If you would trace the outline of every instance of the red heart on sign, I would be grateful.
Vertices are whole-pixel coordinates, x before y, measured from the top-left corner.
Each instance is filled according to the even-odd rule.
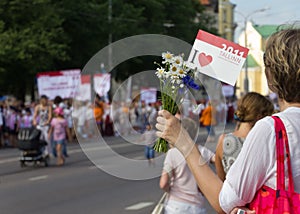
[[[207,65],[211,63],[213,58],[212,57],[211,55],[206,55],[206,54],[202,52],[202,53],[199,54],[198,59],[199,62],[202,67]]]

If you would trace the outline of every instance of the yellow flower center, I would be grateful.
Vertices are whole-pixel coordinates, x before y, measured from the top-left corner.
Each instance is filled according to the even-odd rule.
[[[172,71],[175,72],[177,71],[177,69],[174,65],[174,67],[172,67]]]
[[[181,68],[179,71],[180,74],[184,74],[184,72]]]
[[[178,59],[176,59],[175,62],[176,64],[180,64],[180,60]]]
[[[173,56],[169,53],[168,52],[165,56],[166,59],[171,59],[172,57]]]

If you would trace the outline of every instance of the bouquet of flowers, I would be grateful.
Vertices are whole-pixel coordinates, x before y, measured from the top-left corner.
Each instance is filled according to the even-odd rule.
[[[183,55],[178,55],[176,56],[168,52],[162,54],[163,61],[161,65],[155,62],[159,67],[156,70],[156,74],[160,81],[160,87],[162,107],[164,110],[168,110],[171,114],[176,115],[178,108],[182,103],[187,92],[189,88],[200,90],[200,86],[194,82],[194,78],[196,70],[195,68],[191,68],[187,62],[183,60]],[[154,150],[158,152],[168,152],[168,142],[160,137],[154,146]]]

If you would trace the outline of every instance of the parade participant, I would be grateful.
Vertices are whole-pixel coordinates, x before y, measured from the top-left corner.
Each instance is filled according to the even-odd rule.
[[[147,158],[149,166],[153,165],[154,167],[155,165],[154,159],[155,157],[155,152],[153,148],[154,145],[156,140],[157,140],[156,134],[156,130],[154,129],[154,125],[150,123],[149,122],[146,126],[146,130],[142,135],[142,141],[145,145],[145,151],[144,149],[145,155],[146,159]]]
[[[274,113],[273,103],[265,97],[258,93],[254,92],[250,92],[243,97],[238,101],[238,105],[235,114],[235,119],[237,123],[234,132],[226,134],[220,135],[216,151],[216,162],[215,162],[217,174],[224,182],[225,176],[231,166],[234,162],[241,150],[244,141],[246,137],[249,132],[253,127],[257,121],[261,119]]]
[[[189,136],[186,130],[182,129],[179,121],[167,111],[164,110],[159,112],[158,123],[156,124],[157,132],[157,136],[165,139],[176,147],[185,157],[189,167],[195,178],[201,191],[215,210],[219,213],[237,213],[239,207],[244,206],[253,201],[256,194],[262,186],[267,186],[275,191],[276,188],[276,176],[277,172],[276,163],[276,137],[274,123],[274,119],[270,117],[266,117],[257,122],[248,134],[241,151],[238,157],[227,174],[224,184],[216,175],[206,163],[193,141]],[[295,192],[300,194],[300,147],[299,143],[300,135],[300,74],[300,29],[284,29],[272,35],[267,42],[264,56],[265,72],[270,90],[278,94],[281,113],[274,114],[281,119],[285,127],[291,153],[289,157],[291,161],[291,168]],[[254,213],[254,211],[244,209],[249,213]]]
[[[172,148],[168,150],[164,163],[163,171],[160,180],[160,188],[169,193],[166,201],[165,202],[165,214],[179,214],[183,213],[196,214],[206,214],[207,212],[205,208],[205,199],[203,195],[199,190],[196,181],[188,167],[183,155],[179,151],[179,150],[171,146]],[[182,126],[188,131],[192,139],[197,139],[198,135],[198,124],[190,118],[183,118],[181,121]],[[201,153],[207,161],[214,161],[214,153],[204,147],[200,147]]]
[[[65,160],[63,154],[63,146],[67,144],[65,144],[67,133],[69,132],[67,120],[64,118],[63,113],[63,109],[59,107],[57,107],[54,111],[54,117],[51,121],[50,128],[48,136],[49,140],[50,139],[53,133],[53,148],[54,146],[56,150],[57,160],[57,165],[61,166],[62,165],[64,164]]]
[[[48,156],[50,154],[51,148],[51,142],[49,138],[48,137],[48,133],[50,122],[52,118],[52,109],[51,105],[48,104],[48,98],[46,95],[42,95],[40,98],[40,102],[35,108],[33,118],[33,125],[37,127],[40,131],[41,129],[41,139],[46,141],[47,143],[47,145],[44,152],[44,155]]]
[[[30,128],[34,125],[32,124],[33,122],[33,117],[29,108],[26,108],[26,109],[22,111],[22,115],[20,121],[20,128]]]
[[[204,109],[201,114],[200,121],[201,124],[205,127],[206,127],[208,134],[207,142],[213,142],[215,139],[215,133],[214,126],[215,126],[217,121],[216,120],[216,111],[214,107],[212,106],[211,101],[208,101],[208,103],[206,107]]]

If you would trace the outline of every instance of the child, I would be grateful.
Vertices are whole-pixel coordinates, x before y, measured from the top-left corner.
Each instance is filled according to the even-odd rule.
[[[155,165],[154,162],[155,152],[153,148],[154,145],[156,141],[157,137],[156,136],[156,132],[154,128],[153,130],[153,125],[150,125],[148,122],[146,125],[146,130],[142,136],[142,139],[145,145],[145,155],[148,160],[149,165]]]
[[[57,159],[57,165],[59,166],[63,165],[65,161],[62,152],[62,148],[65,143],[66,137],[66,133],[68,133],[69,132],[67,120],[63,117],[63,109],[59,107],[58,107],[54,110],[54,114],[55,116],[52,120],[50,126],[49,134],[49,139],[51,139],[52,132],[53,134],[53,143],[56,149]]]
[[[20,128],[31,128],[33,125],[33,117],[29,108],[26,109],[22,111],[22,115],[20,123]]]

